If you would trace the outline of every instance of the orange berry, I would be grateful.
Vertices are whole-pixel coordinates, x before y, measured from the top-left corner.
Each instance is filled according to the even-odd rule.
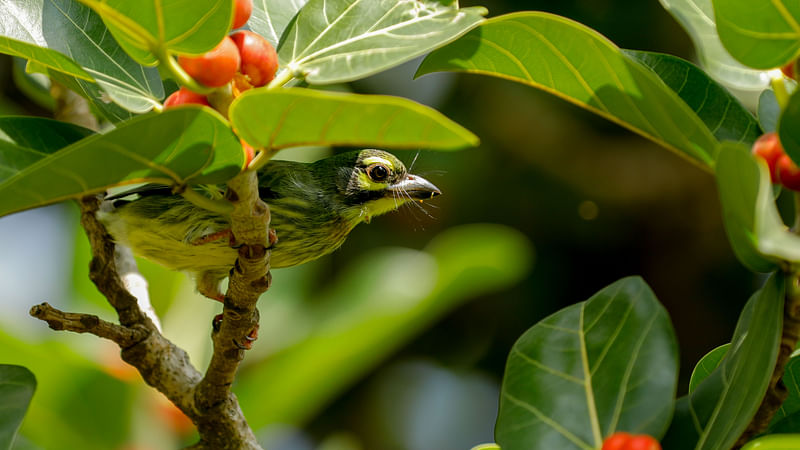
[[[256,33],[250,31],[242,30],[231,34],[231,38],[235,44],[239,51],[241,62],[241,73],[247,76],[250,84],[255,87],[263,86],[270,82],[274,77],[278,67],[278,59],[276,51],[266,39]]]
[[[253,4],[252,0],[234,0],[235,3],[234,8],[234,13],[232,25],[232,29],[237,29],[245,25],[249,19],[252,12]]]
[[[230,82],[240,67],[240,59],[239,52],[236,46],[230,38],[226,36],[214,49],[198,57],[181,56],[177,59],[181,66],[190,76],[203,85],[210,87],[220,87]]]
[[[624,432],[616,432],[607,438],[603,443],[602,450],[623,450],[632,437],[632,435],[628,433]]]
[[[784,150],[775,131],[764,134],[756,140],[752,147],[752,153],[760,157],[765,160],[769,168],[771,180],[774,184],[778,181],[776,169],[776,165],[780,157],[785,154]]]
[[[209,102],[205,96],[194,92],[182,86],[178,91],[173,92],[164,102],[164,107],[169,108],[186,104],[196,104],[210,106]]]

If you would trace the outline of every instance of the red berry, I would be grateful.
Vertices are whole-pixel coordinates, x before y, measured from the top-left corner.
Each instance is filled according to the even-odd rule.
[[[624,450],[661,450],[660,443],[652,437],[647,435],[637,435],[632,437],[624,448]]]
[[[232,29],[237,29],[245,25],[250,17],[252,12],[253,4],[252,0],[234,0],[234,13],[232,25]]]
[[[787,77],[792,79],[796,79],[795,76],[795,67],[796,61],[791,61],[785,65],[780,68],[781,72]]]
[[[247,76],[251,85],[255,87],[263,86],[270,82],[274,77],[278,67],[278,58],[275,50],[269,42],[261,36],[251,31],[241,30],[230,35],[238,50],[241,58],[241,73]]]
[[[190,76],[203,85],[210,87],[219,87],[224,85],[231,81],[238,70],[240,66],[240,61],[239,52],[236,46],[230,38],[226,36],[214,49],[198,57],[179,56],[178,62],[181,66]]]
[[[796,191],[800,191],[800,169],[791,159],[788,155],[784,154],[778,160],[776,167],[778,181],[787,188]]]
[[[169,108],[185,104],[196,104],[210,106],[209,102],[205,96],[194,92],[182,86],[180,89],[174,92],[165,100],[164,105],[165,108]]]
[[[779,158],[785,154],[781,144],[777,135],[775,132],[769,132],[758,138],[753,145],[752,149],[752,153],[760,157],[765,160],[769,168],[771,180],[774,184],[778,181],[776,170],[776,165]]]
[[[624,432],[616,432],[607,438],[603,443],[602,450],[623,450],[627,444],[633,436],[628,433]]]

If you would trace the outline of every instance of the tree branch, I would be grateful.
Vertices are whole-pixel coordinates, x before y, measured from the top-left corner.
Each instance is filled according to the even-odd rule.
[[[231,271],[231,280],[223,311],[224,319],[219,331],[213,334],[214,354],[205,378],[193,367],[186,352],[162,336],[158,327],[142,309],[136,297],[129,292],[120,274],[119,262],[127,273],[130,269],[123,260],[125,255],[117,251],[112,238],[95,216],[101,204],[99,197],[89,196],[80,199],[81,223],[88,236],[93,256],[90,266],[90,278],[116,311],[119,319],[119,325],[102,320],[93,315],[62,312],[45,303],[31,308],[31,315],[44,321],[53,329],[93,334],[113,341],[120,345],[122,359],[139,370],[146,383],[160,391],[191,419],[200,432],[200,441],[192,448],[205,449],[261,449],[230,388],[249,336],[258,326],[258,313],[255,307],[258,297],[269,287],[268,240],[269,210],[258,196],[256,172],[246,171],[229,182],[228,198],[233,202],[232,230],[238,242],[242,243],[235,269]],[[57,117],[80,124],[88,112],[88,105],[80,106],[73,93],[55,84],[51,91],[56,98]],[[59,111],[61,108],[79,112]]]
[[[237,261],[230,273],[229,287],[225,297],[222,322],[219,330],[213,334],[214,352],[205,376],[198,386],[196,394],[196,404],[202,409],[210,409],[226,404],[238,404],[230,389],[240,362],[256,332],[259,318],[256,303],[261,294],[269,288],[270,283],[268,242],[272,242],[268,231],[270,218],[269,209],[258,195],[258,181],[256,172],[247,170],[228,182],[226,197],[235,206],[231,215],[232,231],[236,242],[240,244]]]

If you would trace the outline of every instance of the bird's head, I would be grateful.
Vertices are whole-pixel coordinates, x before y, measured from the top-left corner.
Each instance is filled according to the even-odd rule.
[[[373,149],[366,149],[358,151],[345,153],[317,162],[328,166],[322,171],[333,174],[336,188],[336,195],[352,220],[368,221],[373,217],[393,210],[410,201],[423,201],[441,194],[440,190],[429,181],[417,175],[410,174],[403,163],[393,155],[384,151]]]

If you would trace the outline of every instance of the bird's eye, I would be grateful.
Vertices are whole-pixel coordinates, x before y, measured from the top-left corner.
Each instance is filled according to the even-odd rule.
[[[379,164],[374,164],[366,168],[367,174],[372,181],[379,182],[383,182],[388,178],[389,174],[389,170],[386,166]]]

